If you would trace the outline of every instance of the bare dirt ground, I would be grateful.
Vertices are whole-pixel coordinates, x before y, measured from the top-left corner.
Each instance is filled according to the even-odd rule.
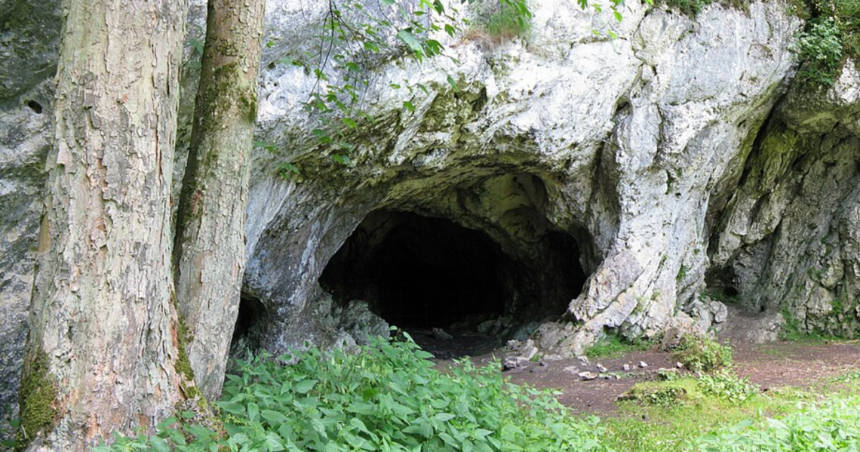
[[[604,415],[611,414],[617,409],[616,398],[639,381],[656,378],[657,370],[661,368],[675,368],[676,364],[670,353],[654,351],[630,353],[617,358],[607,359],[591,359],[587,365],[577,360],[566,360],[550,362],[531,362],[523,368],[503,373],[513,382],[561,391],[558,400],[578,413]],[[791,386],[802,388],[811,387],[831,377],[860,369],[860,340],[850,342],[826,343],[780,342],[762,345],[746,344],[733,344],[735,368],[738,375],[749,379],[764,390],[778,387]],[[600,378],[586,382],[576,374],[583,371],[599,373],[598,364],[606,368],[611,379]],[[625,363],[631,367],[629,371],[622,370]],[[638,367],[640,362],[647,363],[647,368]]]
[[[660,369],[677,369],[677,362],[670,353],[653,350],[632,352],[615,358],[591,359],[586,363],[576,359],[530,362],[515,370],[504,372],[511,382],[560,391],[559,402],[582,414],[612,415],[618,408],[615,399],[639,381],[657,378]],[[760,345],[745,342],[740,334],[722,335],[721,340],[728,340],[734,348],[735,372],[766,391],[773,388],[789,386],[804,388],[814,387],[836,376],[860,369],[860,341],[776,342]],[[455,334],[452,339],[439,339],[429,330],[412,330],[412,334],[419,345],[436,356],[441,368],[447,367],[453,358],[468,355],[477,363],[485,364],[504,357],[498,343],[492,337],[475,333]],[[595,380],[585,381],[579,376],[579,372],[591,372],[602,375]],[[748,319],[734,317],[740,322]],[[645,363],[648,367],[641,367],[639,363]]]

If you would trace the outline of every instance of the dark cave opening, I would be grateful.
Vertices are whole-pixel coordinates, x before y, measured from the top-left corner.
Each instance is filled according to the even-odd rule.
[[[260,348],[264,332],[263,329],[267,325],[268,313],[263,303],[257,298],[243,294],[240,300],[239,308],[231,342],[231,354],[237,353],[241,354],[248,350],[256,351]]]
[[[461,227],[448,220],[401,213],[393,214],[399,224],[382,226],[390,229],[383,237],[371,238],[360,228],[334,257],[320,279],[323,287],[329,289],[338,300],[362,299],[369,302],[373,311],[391,324],[403,327],[431,328],[448,326],[470,316],[481,315],[502,315],[504,308],[503,267],[507,258],[499,246],[483,233]],[[375,243],[367,243],[368,238]]]
[[[329,262],[320,278],[321,286],[333,295],[335,302],[345,304],[352,300],[366,300],[371,310],[391,324],[407,329],[444,328],[455,335],[464,331],[474,332],[478,325],[495,320],[500,325],[488,334],[503,339],[511,336],[519,325],[550,315],[560,316],[570,301],[581,291],[585,276],[579,262],[579,248],[572,236],[556,231],[544,231],[535,238],[526,257],[514,257],[485,232],[466,228],[448,219],[427,217],[408,212],[376,211],[368,215]]]

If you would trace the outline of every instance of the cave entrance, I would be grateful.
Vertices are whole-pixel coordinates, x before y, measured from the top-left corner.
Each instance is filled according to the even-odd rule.
[[[371,311],[391,324],[410,332],[418,343],[436,355],[451,356],[473,355],[490,352],[510,337],[528,335],[543,315],[561,316],[569,302],[580,293],[585,277],[579,262],[579,250],[574,238],[556,231],[546,231],[535,239],[529,258],[518,258],[504,251],[502,246],[485,232],[467,228],[447,219],[422,216],[414,213],[394,211],[375,211],[368,215],[329,262],[320,279],[321,286],[331,293],[336,303],[344,306],[353,300],[366,300]],[[441,329],[454,336],[450,339],[433,329]]]

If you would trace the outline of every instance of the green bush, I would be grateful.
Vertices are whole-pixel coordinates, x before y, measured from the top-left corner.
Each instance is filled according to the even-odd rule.
[[[813,84],[828,85],[835,83],[840,68],[847,56],[855,58],[855,63],[860,63],[857,59],[860,58],[860,0],[804,0],[797,13],[807,22],[807,28],[798,36],[798,53],[803,64],[798,74],[799,79]]]
[[[730,346],[726,345],[722,345],[715,341],[706,337],[691,335],[686,335],[681,338],[680,343],[674,353],[675,358],[680,362],[688,369],[695,372],[709,372],[724,367],[729,367],[733,364],[732,357],[732,350]]]
[[[816,84],[833,85],[843,56],[843,50],[840,29],[835,21],[828,18],[812,24],[808,31],[801,33],[798,40],[798,49],[800,58],[805,62],[797,76],[803,81],[811,82]]]
[[[854,398],[829,401],[820,406],[806,405],[796,412],[781,419],[768,419],[764,427],[756,427],[752,420],[745,421],[731,428],[721,430],[692,441],[689,448],[693,450],[710,451],[852,451],[860,449],[860,398]]]
[[[480,14],[477,20],[476,27],[472,29],[468,35],[472,40],[481,37],[498,42],[524,36],[528,31],[531,25],[532,14],[525,0],[501,0],[492,4],[485,12],[485,14]]]
[[[715,396],[723,400],[735,403],[741,403],[749,399],[759,392],[758,388],[754,385],[750,383],[748,379],[738,377],[728,369],[722,369],[710,375],[703,375],[698,382],[698,387],[706,394]]]
[[[659,4],[663,3],[669,7],[678,9],[682,13],[692,17],[694,17],[699,13],[707,6],[714,2],[714,0],[659,0],[654,3]]]
[[[325,352],[315,349],[299,354],[297,364],[285,365],[278,363],[291,360],[291,356],[278,357],[259,356],[241,364],[242,374],[228,376],[220,406],[226,435],[221,439],[211,429],[194,425],[183,425],[182,419],[172,418],[160,424],[156,437],[118,438],[112,450],[129,450],[140,447],[158,450],[253,450],[288,451],[407,450],[442,451],[465,450],[483,451],[508,450],[604,450],[597,439],[602,433],[596,419],[585,421],[571,416],[550,393],[508,383],[500,377],[498,362],[478,368],[465,359],[443,373],[436,370],[426,353],[407,337],[403,342],[375,341],[355,355],[339,350]]]
[[[614,334],[607,334],[586,350],[585,355],[589,358],[611,358],[620,356],[633,351],[645,351],[652,347],[653,343],[644,340],[638,339],[630,341],[624,339]]]

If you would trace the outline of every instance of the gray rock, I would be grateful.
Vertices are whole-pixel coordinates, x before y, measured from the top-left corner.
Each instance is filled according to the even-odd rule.
[[[592,372],[585,371],[587,372],[581,372],[577,374],[583,381],[589,381],[597,379],[600,376],[596,373]]]
[[[527,366],[529,362],[529,359],[524,357],[508,357],[503,360],[502,366],[504,371],[508,371],[521,369]]]
[[[446,341],[454,338],[453,337],[453,336],[443,330],[444,329],[438,328],[433,328],[432,330],[432,334],[435,339],[442,341]]]
[[[479,333],[488,334],[496,323],[496,319],[490,319],[492,320],[487,320],[479,324],[476,329]],[[524,338],[516,338],[516,340],[524,340],[528,337]]]
[[[631,367],[629,364],[623,364],[622,368],[624,372],[630,371]]]
[[[643,361],[640,361],[638,365],[640,368],[644,368],[643,369],[648,367],[648,364]]]

